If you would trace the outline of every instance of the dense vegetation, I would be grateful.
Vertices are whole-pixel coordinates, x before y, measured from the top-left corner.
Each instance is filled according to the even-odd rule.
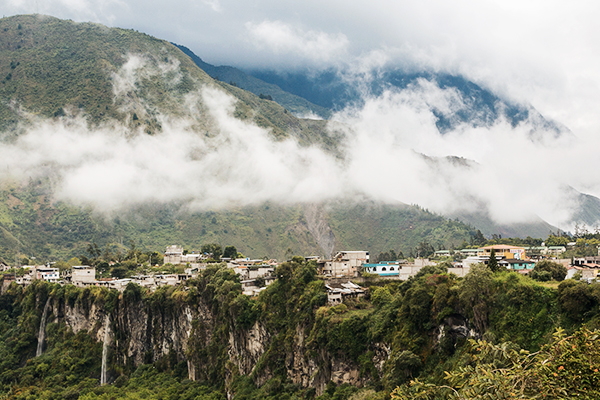
[[[446,273],[444,266],[424,268],[418,275],[405,282],[393,282],[368,279],[369,295],[361,300],[350,300],[335,306],[328,306],[323,281],[317,278],[314,264],[295,258],[276,269],[278,280],[254,299],[242,295],[238,277],[230,270],[217,266],[211,267],[184,288],[164,287],[152,293],[130,284],[123,294],[99,288],[87,289],[38,283],[23,289],[12,285],[0,298],[0,393],[11,399],[40,398],[183,398],[222,399],[226,391],[239,399],[295,399],[316,397],[320,399],[382,399],[392,391],[401,398],[474,398],[493,389],[506,398],[527,398],[534,390],[551,398],[569,398],[576,394],[593,399],[599,383],[597,371],[582,372],[598,362],[598,334],[594,331],[600,319],[600,285],[567,280],[553,290],[515,273],[506,272],[492,273],[486,266],[475,267],[463,280]],[[124,343],[114,349],[111,357],[112,385],[98,386],[102,344],[95,342],[84,330],[74,334],[63,323],[48,319],[46,352],[40,357],[34,358],[40,315],[47,297],[55,303],[81,307],[89,310],[94,305],[115,313],[138,307],[166,319],[184,305],[206,304],[213,317],[214,327],[202,335],[203,325],[196,325],[199,341],[192,341],[186,355],[171,352],[158,357],[149,352],[145,363],[137,367],[123,358],[128,339],[116,324],[113,328]],[[333,360],[343,360],[357,369],[364,388],[327,382],[320,397],[313,388],[293,384],[288,373],[290,356],[295,350],[323,367],[317,375],[321,376]],[[242,335],[258,322],[268,333],[264,352],[250,375],[243,374],[231,363],[228,348],[230,335]],[[389,357],[381,368],[376,365],[373,358],[384,343],[389,349]],[[195,373],[199,381],[187,381],[187,366],[182,356],[202,367]],[[472,329],[481,341],[472,341],[465,333]],[[304,345],[298,342],[298,329],[304,332]]]

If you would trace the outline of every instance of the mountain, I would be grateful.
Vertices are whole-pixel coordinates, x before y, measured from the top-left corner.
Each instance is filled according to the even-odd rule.
[[[303,146],[317,145],[344,162],[339,139],[325,121],[298,118],[281,105],[238,87],[212,78],[199,65],[213,72],[234,71],[240,82],[254,82],[258,91],[271,88],[292,102],[315,112],[320,109],[228,67],[212,67],[190,53],[186,54],[172,44],[138,32],[87,23],[76,23],[40,15],[27,15],[0,19],[0,122],[1,140],[8,144],[42,120],[61,121],[82,116],[90,128],[107,126],[125,130],[128,135],[161,135],[168,121],[189,121],[190,130],[203,137],[218,137],[219,127],[208,112],[200,87],[210,87],[236,98],[233,115],[237,120],[250,122],[267,129],[274,141],[293,138]],[[167,245],[178,243],[192,249],[208,242],[236,245],[247,256],[285,258],[289,253],[330,255],[335,250],[362,248],[375,254],[393,249],[407,254],[424,240],[438,248],[458,245],[469,238],[476,227],[490,234],[544,237],[549,230],[544,222],[516,227],[499,227],[480,215],[460,215],[467,225],[402,204],[385,205],[369,201],[343,201],[308,204],[256,204],[252,206],[195,210],[189,207],[189,199],[172,202],[151,202],[108,214],[55,199],[54,192],[59,180],[51,173],[47,176],[30,175],[23,181],[3,179],[0,193],[3,203],[0,209],[0,255],[10,261],[17,255],[51,260],[82,254],[89,244],[126,246],[131,241],[144,248],[161,251]],[[481,89],[480,97],[489,104],[494,98]],[[446,85],[459,85],[456,80],[449,80]],[[471,84],[465,83],[469,90],[477,91]]]
[[[172,43],[178,48],[190,57],[194,63],[212,77],[217,80],[229,83],[260,96],[265,97],[269,96],[273,100],[284,107],[295,115],[300,116],[308,116],[313,115],[325,119],[329,118],[331,111],[324,107],[318,106],[299,96],[297,96],[283,90],[276,85],[268,83],[252,76],[243,71],[231,66],[215,66],[205,62],[188,48],[184,46]]]
[[[576,199],[578,206],[574,214],[572,215],[571,219],[572,225],[577,224],[586,226],[592,229],[597,229],[600,224],[600,199],[592,195],[581,193],[571,187],[568,187],[564,189],[568,194]]]
[[[448,217],[456,219],[472,226],[476,226],[487,238],[495,234],[504,238],[511,237],[517,237],[524,238],[528,236],[545,239],[551,233],[556,232],[558,228],[537,217],[534,221],[518,223],[504,224],[498,223],[493,220],[484,212],[459,212],[448,215]]]
[[[422,72],[414,73],[395,68],[387,68],[356,74],[346,69],[330,69],[318,72],[312,71],[280,72],[269,70],[259,70],[247,71],[251,75],[264,81],[276,85],[286,91],[302,97],[313,103],[331,110],[340,110],[350,106],[361,105],[366,96],[379,96],[386,90],[411,90],[418,89],[424,81],[432,83],[440,89],[451,91],[457,95],[450,110],[431,102],[428,105],[437,119],[436,124],[440,133],[445,133],[464,123],[477,127],[493,125],[502,115],[514,126],[528,119],[533,120],[542,127],[558,135],[569,130],[565,127],[546,119],[530,105],[519,104],[499,97],[491,91],[461,76],[444,73]]]
[[[335,153],[339,141],[327,130],[326,121],[299,119],[276,102],[267,100],[233,85],[213,79],[178,48],[169,43],[138,32],[87,23],[77,23],[40,15],[26,15],[0,19],[0,77],[0,127],[4,143],[9,146],[41,120],[67,123],[78,117],[84,118],[90,130],[100,127],[123,131],[131,139],[144,135],[159,136],[171,121],[189,121],[189,130],[202,137],[218,139],[220,126],[206,110],[206,99],[200,92],[205,86],[225,92],[236,99],[234,117],[266,128],[275,142],[292,136],[303,146],[315,145]],[[48,161],[42,175],[27,171],[22,179],[5,174],[0,187],[0,256],[10,262],[16,257],[35,257],[39,260],[54,260],[84,254],[88,245],[127,247],[132,243],[140,248],[162,251],[167,245],[180,244],[190,249],[197,249],[203,244],[215,242],[225,245],[233,244],[247,256],[285,258],[289,253],[330,255],[332,251],[351,248],[363,248],[375,254],[392,249],[407,253],[424,240],[438,247],[459,244],[470,237],[473,228],[426,212],[413,206],[344,201],[312,204],[270,204],[197,210],[189,207],[189,198],[167,202],[152,201],[105,214],[91,207],[76,206],[65,200],[57,200],[54,193],[61,180]],[[194,153],[193,157],[202,157],[204,153]]]
[[[85,115],[90,124],[97,125],[114,120],[126,125],[130,129],[141,130],[149,134],[162,131],[161,116],[194,118],[200,129],[214,129],[203,113],[190,113],[190,100],[200,110],[203,106],[202,98],[194,92],[201,86],[219,87],[237,99],[235,115],[242,120],[251,120],[259,126],[270,129],[273,136],[280,139],[293,135],[303,144],[319,143],[331,147],[323,121],[305,120],[296,118],[275,102],[261,99],[256,95],[225,83],[216,81],[193,63],[191,59],[170,43],[132,30],[112,28],[90,23],[76,23],[38,14],[0,18],[0,130],[15,132],[19,123],[33,116],[58,117],[68,114]]]

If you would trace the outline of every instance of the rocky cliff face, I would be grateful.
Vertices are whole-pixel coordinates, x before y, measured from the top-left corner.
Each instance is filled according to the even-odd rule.
[[[274,375],[267,363],[260,363],[265,353],[275,351],[283,355],[288,378],[293,382],[304,387],[314,387],[318,394],[322,393],[330,380],[337,384],[347,383],[357,386],[363,386],[369,378],[361,375],[359,366],[342,356],[333,356],[324,349],[309,350],[306,341],[307,336],[306,327],[297,325],[292,345],[281,349],[281,343],[273,343],[273,338],[278,332],[271,332],[258,320],[248,329],[239,329],[231,322],[227,326],[219,325],[210,307],[201,300],[193,306],[185,303],[174,306],[153,304],[143,301],[124,301],[122,293],[117,303],[110,312],[104,303],[95,302],[87,306],[79,302],[72,304],[63,300],[50,299],[50,321],[66,325],[75,332],[85,331],[101,343],[105,337],[105,319],[108,314],[109,364],[134,367],[144,363],[155,362],[186,363],[190,380],[207,380],[213,377],[221,362],[213,340],[225,330],[227,339],[223,341],[226,360],[222,363],[224,372],[220,379],[227,388],[235,375],[250,375],[259,387]],[[374,347],[373,363],[380,373],[390,353],[389,347],[377,343]]]
[[[336,244],[335,234],[333,232],[327,220],[323,204],[308,204],[304,206],[304,215],[308,230],[324,253],[327,258],[332,257]]]

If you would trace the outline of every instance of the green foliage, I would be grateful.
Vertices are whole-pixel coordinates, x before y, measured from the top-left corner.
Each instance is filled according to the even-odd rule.
[[[491,270],[482,264],[476,264],[471,267],[470,271],[461,283],[459,297],[461,305],[466,311],[468,317],[472,320],[474,325],[479,332],[484,332],[488,329],[490,307],[494,300],[492,296],[492,288],[493,276]]]
[[[600,312],[599,308],[600,304],[600,284],[596,283],[590,284],[573,280],[564,280],[558,287],[558,298],[563,317],[566,323],[570,324],[578,324],[589,321],[593,318],[598,316]]]
[[[490,253],[488,265],[488,268],[494,273],[498,272],[500,268],[497,260],[496,257],[495,249],[492,248]]]
[[[471,244],[477,246],[481,246],[485,245],[486,241],[486,240],[482,233],[479,229],[477,229],[471,239]]]
[[[223,257],[225,258],[229,258],[233,259],[237,258],[237,254],[238,254],[237,250],[235,246],[226,246],[223,252]]]
[[[547,281],[551,280],[562,281],[564,280],[567,273],[567,268],[563,265],[552,261],[546,260],[542,260],[537,263],[531,273],[531,278],[541,281]]]
[[[219,260],[223,251],[221,246],[220,245],[215,243],[210,243],[212,244],[206,244],[201,247],[201,253],[205,253],[210,255],[212,259],[217,260]]]
[[[546,345],[538,352],[534,353],[514,347],[509,344],[496,345],[483,341],[470,340],[469,362],[446,374],[446,383],[441,385],[427,383],[417,380],[411,381],[410,385],[399,387],[392,393],[392,399],[462,399],[466,400],[491,398],[498,399],[570,399],[574,398],[595,399],[600,398],[600,373],[598,369],[600,362],[600,347],[598,343],[600,331],[592,331],[582,328],[569,337],[561,330],[557,330],[550,343]]]
[[[591,326],[598,323],[600,287],[570,280],[561,283],[557,290],[545,288],[529,278],[507,271],[494,274],[484,265],[475,265],[463,279],[447,273],[447,265],[429,266],[405,282],[378,280],[369,287],[370,300],[349,300],[335,306],[328,306],[324,282],[316,276],[316,264],[294,256],[275,270],[279,279],[254,298],[243,295],[238,276],[222,264],[211,265],[185,287],[161,287],[153,293],[130,283],[122,293],[102,288],[81,288],[36,282],[24,289],[12,284],[0,298],[0,394],[18,393],[35,398],[136,398],[223,398],[226,388],[238,399],[285,399],[316,398],[315,390],[292,384],[288,377],[290,354],[317,363],[321,375],[335,361],[356,369],[367,384],[365,389],[329,383],[320,399],[380,399],[400,384],[395,394],[418,398],[454,398],[455,391],[467,398],[473,394],[492,396],[514,387],[513,366],[535,385],[537,381],[529,372],[539,354],[551,355],[553,361],[534,371],[560,375],[563,370],[579,371],[585,363],[596,362],[595,347],[585,356],[582,350],[597,342],[584,340],[577,330],[582,322]],[[42,357],[33,358],[42,310],[48,297],[52,302],[51,313],[64,305],[84,311],[103,309],[113,316],[112,325],[122,313],[143,310],[158,321],[176,318],[189,306],[203,310],[203,317],[191,321],[190,338],[184,355],[171,350],[161,358],[150,348],[144,358],[147,365],[136,367],[124,361],[130,335],[111,325],[119,344],[110,351],[109,362],[114,382],[102,388],[98,384],[102,346],[84,331],[74,334],[49,314],[46,351]],[[243,376],[230,358],[232,337],[242,344],[255,330],[262,331],[264,351],[250,376]],[[552,340],[552,332],[562,320],[574,334]],[[489,341],[467,343],[465,332],[474,330]],[[564,375],[560,384],[569,393],[574,393],[573,379]],[[193,364],[198,382],[188,382],[186,360]],[[161,338],[160,322],[147,332],[148,337]],[[598,383],[593,376],[581,386],[589,389]],[[389,358],[381,357],[382,349],[389,349]],[[562,346],[563,341],[576,348],[570,350]],[[484,391],[482,381],[495,392]],[[264,383],[257,388],[258,377]]]
[[[378,263],[379,262],[386,261],[395,261],[403,257],[403,255],[401,251],[398,256],[394,250],[390,250],[382,253],[381,252],[377,258]]]
[[[76,208],[60,202],[54,203],[47,195],[49,182],[42,182],[25,185],[0,188],[0,258],[14,261],[15,249],[19,248],[24,255],[35,256],[37,262],[58,261],[78,256],[78,261],[69,265],[81,265],[83,261],[80,257],[85,256],[93,266],[112,261],[120,263],[129,259],[137,265],[148,261],[152,264],[162,264],[162,253],[168,244],[181,243],[185,248],[198,249],[208,243],[229,243],[239,251],[253,258],[270,258],[285,259],[287,248],[296,254],[324,254],[304,223],[304,209],[300,206],[282,206],[271,204],[235,209],[227,211],[191,213],[173,205],[146,205],[124,212],[110,220],[99,216],[88,209]],[[471,232],[469,227],[422,211],[414,207],[404,206],[382,206],[335,204],[323,209],[322,221],[330,226],[341,246],[348,248],[363,248],[374,254],[394,247],[406,255],[424,236],[429,242],[445,244],[460,243]],[[133,242],[136,248],[120,245]],[[219,224],[212,224],[211,220],[217,216]]]
[[[558,236],[551,234],[546,240],[545,242],[546,246],[566,246],[570,242],[570,238],[565,236]]]
[[[386,363],[386,369],[384,377],[388,383],[392,388],[402,384],[417,375],[422,367],[422,362],[420,358],[412,352],[407,350],[392,352],[389,359]]]
[[[559,312],[556,291],[536,284],[530,279],[514,272],[503,272],[494,276],[490,301],[491,305],[489,317],[490,331],[498,342],[513,342],[524,348],[531,350],[537,350],[548,341],[550,333],[556,326],[556,316]]]

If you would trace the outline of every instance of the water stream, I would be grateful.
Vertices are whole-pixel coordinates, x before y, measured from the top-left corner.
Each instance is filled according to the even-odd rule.
[[[104,334],[103,347],[102,356],[101,377],[100,384],[104,386],[107,382],[107,376],[106,372],[107,364],[108,349],[109,331],[109,315],[106,315],[105,319],[104,328]]]
[[[43,312],[41,319],[40,324],[38,335],[38,341],[36,353],[36,357],[38,357],[42,355],[43,351],[43,345],[45,338],[46,320],[50,302],[50,298],[48,298],[46,302],[44,307]]]

